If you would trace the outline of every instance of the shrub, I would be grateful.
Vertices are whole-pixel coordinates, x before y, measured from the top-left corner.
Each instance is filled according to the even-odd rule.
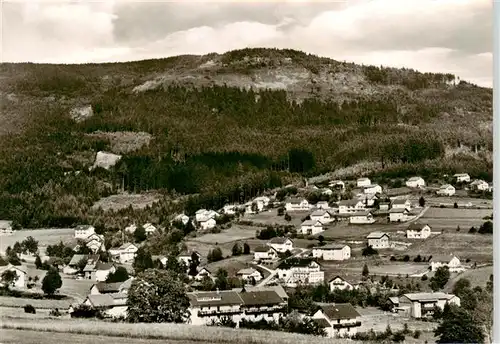
[[[24,306],[24,312],[27,313],[32,314],[36,314],[36,310],[31,304],[27,304],[29,305]]]
[[[51,316],[53,316],[57,317],[61,316],[61,314],[59,310],[57,309],[59,308],[54,308],[56,309],[52,309],[49,314]]]
[[[473,226],[472,226],[469,231],[470,234],[475,234],[477,231],[475,227]]]
[[[421,333],[421,331],[419,330],[415,330],[413,336],[413,338],[418,339],[420,337]]]
[[[428,276],[427,275],[423,275],[421,278],[422,281],[426,281],[428,278]]]

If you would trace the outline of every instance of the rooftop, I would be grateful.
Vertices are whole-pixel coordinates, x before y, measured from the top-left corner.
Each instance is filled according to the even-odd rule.
[[[269,242],[271,244],[284,244],[288,241],[290,241],[292,240],[286,237],[274,237],[276,238],[272,238]]]
[[[333,243],[323,246],[319,246],[313,247],[314,249],[329,250],[340,250],[349,245],[343,244],[337,244]]]
[[[442,292],[432,292],[428,293],[411,293],[402,295],[413,301],[431,301],[444,300],[442,299],[448,300],[454,297],[456,295],[451,294],[447,294]]]
[[[303,222],[302,221],[301,226],[313,226],[317,225],[322,226],[321,222],[317,220],[307,220]]]
[[[326,316],[331,320],[350,319],[356,318],[361,316],[351,304],[347,303],[337,304],[322,306],[321,305],[321,309]]]
[[[394,204],[398,204],[402,205],[408,203],[406,202],[411,202],[407,199],[396,199],[391,202]]]
[[[271,290],[263,290],[257,291],[253,290],[249,291],[240,292],[239,295],[243,301],[244,305],[249,306],[254,306],[273,305],[283,303],[284,301],[275,291]]]
[[[370,233],[367,237],[367,239],[378,239],[384,236],[389,236],[388,234],[384,232],[383,232],[378,231]]]
[[[294,267],[306,267],[310,265],[310,264],[314,262],[318,265],[320,265],[315,259],[307,258],[299,258],[293,257],[295,258],[290,258],[283,261],[279,264],[278,268],[281,269],[288,269]]]
[[[407,230],[417,231],[421,231],[427,224],[418,223],[414,222],[416,223],[412,223],[408,226]]]
[[[192,307],[218,306],[240,305],[244,303],[236,291],[219,291],[217,292],[191,292],[187,293],[190,303]]]

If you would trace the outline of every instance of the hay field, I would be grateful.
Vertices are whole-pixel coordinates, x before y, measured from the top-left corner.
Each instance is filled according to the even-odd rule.
[[[29,236],[32,236],[35,240],[39,241],[39,249],[41,253],[44,253],[47,246],[59,243],[60,241],[67,242],[71,242],[74,237],[74,230],[71,228],[57,228],[53,229],[46,229],[24,230],[15,231],[10,235],[0,235],[0,250],[3,254],[8,246],[13,246],[16,241],[20,242]]]

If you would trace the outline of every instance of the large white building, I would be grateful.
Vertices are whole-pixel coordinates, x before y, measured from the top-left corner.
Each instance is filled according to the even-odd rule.
[[[0,279],[2,286],[4,286],[4,282],[1,277],[3,273],[7,271],[11,271],[15,273],[17,277],[15,281],[10,287],[14,286],[13,287],[21,289],[25,287],[26,285],[26,277],[27,273],[23,267],[21,266],[15,266],[9,263],[8,265],[0,267]]]
[[[448,267],[450,272],[459,272],[464,271],[464,267],[463,267],[459,258],[452,254],[448,255],[433,255],[430,260],[430,265],[431,271],[436,271],[439,267],[446,266]]]
[[[380,185],[376,184],[372,184],[363,187],[363,193],[366,194],[373,194],[382,193],[382,188]]]
[[[357,179],[357,187],[363,187],[371,185],[371,181],[370,179],[365,177],[366,178],[361,178]]]
[[[311,220],[318,221],[319,221],[323,224],[327,224],[332,222],[334,221],[334,217],[332,213],[326,210],[317,210],[313,212],[312,212],[310,216]]]
[[[378,232],[373,232],[368,235],[367,238],[367,242],[368,246],[370,246],[375,249],[385,249],[390,247],[390,238],[388,234],[383,232],[380,232],[376,231]]]
[[[459,174],[455,174],[454,177],[455,180],[460,183],[461,182],[470,182],[470,178],[469,174],[465,173],[457,173]]]
[[[356,199],[352,199],[350,200],[343,200],[338,203],[339,205],[339,214],[345,214],[352,213],[360,211],[365,210],[366,206],[364,202],[360,200]]]
[[[351,258],[351,250],[350,246],[343,244],[330,244],[328,245],[315,247],[312,249],[312,253],[313,257],[327,261],[336,260],[346,260]]]
[[[293,197],[294,198],[289,198],[285,203],[285,210],[289,212],[294,211],[306,211],[310,210],[311,207],[309,203],[306,199],[302,199]]]
[[[375,220],[371,212],[367,210],[363,211],[361,211],[350,214],[349,221],[350,224],[372,224],[376,221]]]
[[[85,239],[91,235],[95,233],[95,227],[91,225],[78,225],[74,230],[74,237],[77,239]]]
[[[424,239],[428,238],[431,234],[431,229],[429,225],[427,224],[413,223],[407,228],[406,233],[406,235],[408,239]]]
[[[300,229],[300,233],[304,235],[315,235],[320,233],[324,231],[323,225],[320,221],[310,219],[312,220],[307,220],[302,223]]]
[[[324,280],[324,271],[321,270],[321,266],[315,259],[299,258],[290,258],[280,263],[277,269],[279,279],[283,281],[286,286],[294,287],[298,284],[321,284]]]
[[[398,310],[406,313],[413,318],[421,318],[433,315],[435,307],[437,307],[443,310],[446,304],[452,304],[460,306],[460,298],[452,294],[447,294],[440,292],[432,292],[430,293],[411,293],[402,295],[399,300]]]
[[[351,304],[346,303],[344,304],[331,304],[322,306],[311,318],[321,327],[324,328],[327,334],[327,337],[352,337],[357,333],[357,329],[361,326],[361,316]]]
[[[113,260],[119,263],[130,263],[134,261],[135,255],[138,250],[137,246],[131,243],[126,243],[117,248],[111,249],[108,251],[111,256]]]
[[[449,184],[446,184],[442,186],[436,192],[437,195],[444,196],[451,196],[455,194],[455,187]]]

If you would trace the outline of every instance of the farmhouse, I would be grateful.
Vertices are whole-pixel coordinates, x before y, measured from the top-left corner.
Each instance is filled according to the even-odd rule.
[[[115,273],[116,269],[113,263],[103,263],[99,261],[99,258],[95,259],[93,257],[88,260],[86,265],[83,270],[85,279],[94,280],[98,282],[105,281],[110,273]]]
[[[285,203],[285,207],[286,211],[306,211],[310,209],[310,205],[308,201],[305,199],[294,198],[296,197],[292,198],[289,198]]]
[[[365,186],[362,188],[364,194],[373,194],[382,193],[382,188],[380,185],[376,184],[372,184],[370,185]]]
[[[454,255],[450,254],[451,255],[440,255],[432,256],[430,260],[430,265],[431,271],[436,271],[439,267],[443,266],[447,266],[448,267],[450,272],[459,272],[464,270],[459,259],[459,258]]]
[[[316,209],[321,209],[325,210],[330,209],[330,207],[327,201],[318,201],[316,205]]]
[[[283,253],[287,251],[292,251],[293,249],[293,242],[291,239],[284,237],[275,237],[270,240],[267,244],[269,246],[273,248],[276,252]]]
[[[326,224],[331,222],[334,220],[334,216],[329,211],[323,210],[317,210],[313,212],[310,215],[311,220],[315,221],[319,221],[323,224]]]
[[[448,184],[446,184],[442,186],[436,192],[437,195],[444,196],[451,196],[455,194],[455,189],[452,185]]]
[[[363,211],[362,211],[350,214],[349,221],[349,223],[354,224],[372,224],[376,221],[375,220],[371,212],[367,210]]]
[[[312,252],[313,257],[327,261],[336,260],[345,260],[350,259],[351,255],[351,250],[350,246],[343,244],[331,244],[317,247],[313,247]]]
[[[95,227],[91,225],[80,225],[74,228],[74,237],[77,239],[85,239],[89,237],[91,235],[95,233]]]
[[[255,248],[254,251],[254,261],[259,262],[273,262],[278,260],[278,253],[273,247],[269,246],[265,245],[267,246],[260,246]]]
[[[408,199],[394,199],[392,202],[392,209],[406,209],[411,210],[412,204],[410,200]]]
[[[370,246],[375,249],[385,249],[390,247],[390,238],[388,234],[387,233],[376,231],[378,232],[374,232],[370,233],[367,237],[367,242],[369,247]]]
[[[25,270],[22,266],[15,266],[9,263],[8,265],[0,267],[0,279],[2,279],[1,275],[7,271],[11,271],[15,273],[17,277],[15,281],[12,285],[13,287],[18,288],[23,288],[25,287],[26,277],[27,272]],[[2,280],[2,284],[4,287],[4,283]]]
[[[410,212],[408,209],[402,208],[393,208],[389,210],[389,221],[392,222],[404,222],[408,221],[411,217]]]
[[[410,188],[420,188],[425,186],[425,182],[423,178],[416,176],[418,177],[413,177],[409,178],[406,182],[406,186]]]
[[[341,180],[334,180],[329,183],[329,187],[331,187],[337,190],[344,190],[345,188],[345,183]]]
[[[121,317],[126,317],[127,313],[127,297],[125,294],[115,293],[114,294],[88,295],[86,300],[82,303],[93,308],[101,310],[105,316],[114,318]]]
[[[147,235],[149,235],[155,232],[156,232],[157,228],[153,225],[151,223],[147,223],[143,225],[143,229],[144,228]]]
[[[85,238],[84,241],[85,245],[95,254],[101,251],[105,251],[104,238],[104,237],[105,236],[94,233]],[[80,246],[77,244],[74,249],[74,251],[78,251]]]
[[[182,214],[178,214],[178,215],[174,217],[174,221],[182,223],[183,225],[187,225],[190,219],[188,216],[183,213]]]
[[[212,276],[214,275],[205,267],[204,267],[200,269],[194,278],[197,281],[201,281],[207,277],[213,280],[216,279]]]
[[[322,306],[311,318],[321,327],[325,329],[328,337],[349,337],[354,336],[357,332],[357,328],[361,326],[360,315],[351,304],[346,303],[342,304],[334,304]]]
[[[103,282],[99,282],[93,285],[90,289],[90,295],[114,294],[116,293],[127,294],[131,286],[132,282],[134,278],[130,278],[123,282],[109,283]]]
[[[432,315],[436,306],[443,310],[446,304],[454,304],[460,307],[460,298],[452,294],[447,294],[440,292],[432,292],[430,293],[417,293],[405,294],[399,298],[399,309],[403,310],[410,316],[414,318],[420,318]]]
[[[198,223],[201,229],[205,230],[215,228],[216,224],[216,220],[213,218],[206,217],[198,221]]]
[[[332,292],[335,290],[353,290],[358,289],[361,284],[361,281],[349,280],[347,278],[339,276],[336,276],[333,278],[328,282],[330,291]]]
[[[378,198],[376,194],[361,194],[356,198],[361,201],[365,204],[366,207],[373,207],[375,204],[375,202]]]
[[[365,204],[361,200],[357,200],[354,199],[350,200],[343,200],[339,202],[339,214],[344,214],[356,212],[365,209]]]
[[[368,178],[360,178],[358,179],[357,180],[357,187],[363,187],[371,185],[371,180]]]
[[[424,239],[428,238],[431,234],[431,229],[429,225],[427,224],[413,223],[408,226],[408,227],[406,231],[406,237],[409,239]]]
[[[470,182],[470,178],[469,174],[465,173],[458,173],[453,176],[457,183],[464,182]]]
[[[128,263],[133,262],[135,255],[138,250],[137,246],[131,243],[126,243],[117,248],[111,249],[108,251],[111,256],[112,260],[119,263]]]
[[[12,221],[8,221],[0,220],[0,234],[13,234]]]
[[[285,290],[282,286],[278,284],[279,285],[267,286],[252,286],[248,285],[244,287],[247,292],[252,291],[268,291],[270,290],[275,292],[285,301],[283,302],[288,302],[288,295]],[[231,290],[235,291],[241,291],[241,288],[237,288]]]
[[[300,232],[305,235],[315,235],[320,233],[324,231],[323,226],[323,225],[320,221],[314,220],[310,219],[312,220],[307,220],[302,223],[300,228]]]
[[[474,180],[470,185],[471,190],[482,191],[488,191],[489,189],[489,184],[483,180]]]
[[[319,284],[324,282],[324,271],[321,271],[321,266],[315,259],[301,258],[289,258],[282,262],[277,269],[279,279],[283,280],[286,286],[293,287],[299,284]]]
[[[257,282],[261,281],[263,277],[261,272],[251,267],[250,268],[242,269],[237,272],[236,276],[242,279],[243,281],[250,282],[254,281]]]

